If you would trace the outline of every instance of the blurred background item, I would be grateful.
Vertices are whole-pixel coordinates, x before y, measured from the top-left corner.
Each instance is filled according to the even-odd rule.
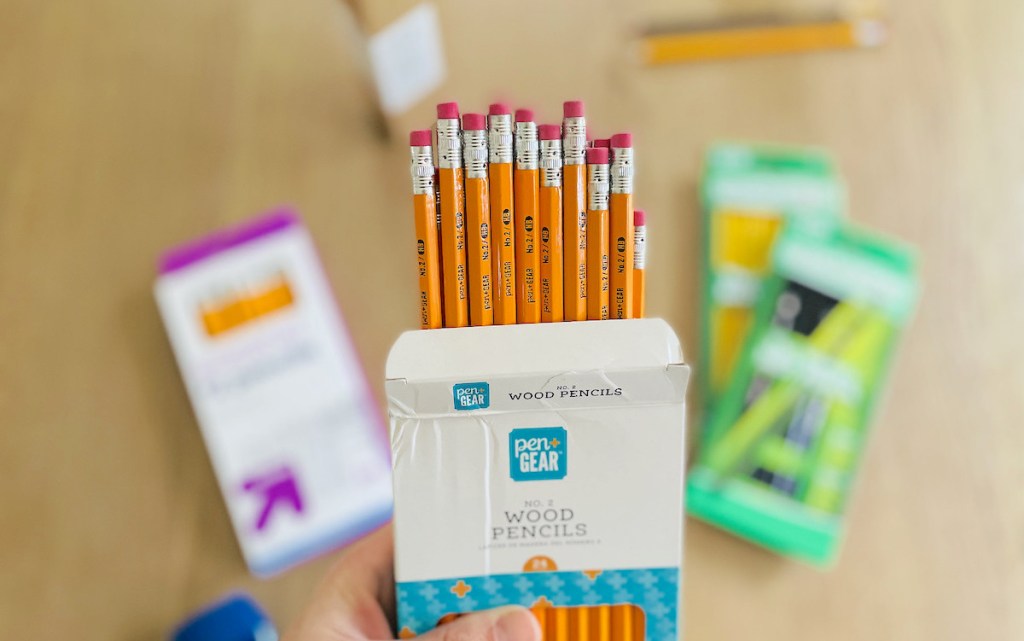
[[[274,626],[267,616],[249,596],[239,594],[226,597],[201,611],[182,623],[172,635],[171,641],[277,641],[278,635]]]

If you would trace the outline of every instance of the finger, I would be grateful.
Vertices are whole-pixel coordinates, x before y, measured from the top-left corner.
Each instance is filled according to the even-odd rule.
[[[541,641],[541,632],[537,619],[526,609],[515,605],[501,608],[469,614],[447,624],[441,626],[417,638],[422,641]]]
[[[382,609],[382,604],[393,604],[394,597],[392,532],[389,524],[370,534],[344,551],[318,587],[310,603],[284,636],[285,641],[342,641],[367,638],[382,639],[391,637],[389,617]]]

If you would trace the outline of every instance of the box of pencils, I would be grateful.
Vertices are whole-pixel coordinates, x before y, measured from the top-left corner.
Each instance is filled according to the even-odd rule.
[[[402,638],[416,636],[467,612],[513,604],[533,609],[548,641],[676,641],[679,637],[683,507],[685,392],[689,375],[677,337],[663,320],[644,318],[646,215],[633,207],[633,143],[628,133],[588,142],[582,102],[565,102],[562,123],[537,125],[532,111],[492,104],[489,114],[460,114],[454,103],[439,104],[435,143],[431,130],[414,131],[410,138],[420,326],[425,330],[403,333],[389,355],[386,386],[390,416],[395,499],[395,532],[398,629]]]
[[[688,512],[775,551],[821,565],[830,564],[838,550],[848,498],[864,448],[870,419],[901,333],[915,307],[918,288],[914,255],[897,243],[848,226],[824,235],[790,226],[777,242],[752,333],[748,338],[732,381],[707,421],[697,462],[688,479]]]
[[[421,634],[464,612],[512,604],[533,608],[548,641],[676,640],[679,634],[683,501],[685,390],[689,374],[673,331],[660,319],[623,320],[482,327],[406,332],[396,343],[388,360],[386,385],[392,431],[398,624],[401,635]]]
[[[716,400],[731,380],[740,348],[752,325],[755,305],[760,295],[762,281],[768,271],[773,243],[784,225],[799,225],[818,232],[827,232],[837,225],[845,214],[845,190],[833,161],[826,153],[811,149],[721,142],[711,147],[705,155],[700,190],[703,220],[703,234],[701,306],[702,324],[700,387],[705,411],[713,408]]]

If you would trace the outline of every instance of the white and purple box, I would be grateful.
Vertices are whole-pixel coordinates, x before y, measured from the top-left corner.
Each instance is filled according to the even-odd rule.
[[[280,210],[171,250],[162,257],[155,295],[246,562],[254,575],[271,575],[355,539],[391,519],[392,504],[389,452],[384,422],[326,280],[309,233],[292,211]]]

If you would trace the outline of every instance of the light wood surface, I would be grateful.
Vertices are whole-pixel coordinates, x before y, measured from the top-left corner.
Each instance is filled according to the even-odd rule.
[[[308,221],[377,393],[381,393],[384,356],[395,336],[416,322],[406,148],[382,141],[360,64],[359,40],[344,7],[332,0],[86,1],[4,0],[0,5],[0,626],[4,639],[161,639],[182,616],[231,589],[250,590],[283,626],[294,617],[330,561],[324,558],[266,582],[250,578],[245,571],[151,295],[155,258],[163,248],[280,204],[295,204]],[[442,1],[454,98],[482,109],[495,94],[536,106],[543,119],[558,120],[561,99],[581,96],[598,131],[634,129],[638,151],[637,201],[649,211],[649,311],[671,320],[695,355],[698,233],[694,186],[701,146],[723,137],[819,144],[834,150],[848,178],[854,219],[917,244],[924,259],[925,297],[896,364],[850,514],[848,543],[837,569],[826,574],[775,557],[703,525],[689,522],[686,547],[686,633],[689,640],[1011,640],[1024,638],[1024,62],[1024,4],[1016,0],[909,0],[893,3],[893,42],[878,52],[846,52],[646,70],[632,62],[630,33],[642,20],[624,3],[566,4],[532,0],[502,10],[511,27],[495,34],[477,28],[483,3]],[[586,16],[588,36],[566,35],[578,15]]]

